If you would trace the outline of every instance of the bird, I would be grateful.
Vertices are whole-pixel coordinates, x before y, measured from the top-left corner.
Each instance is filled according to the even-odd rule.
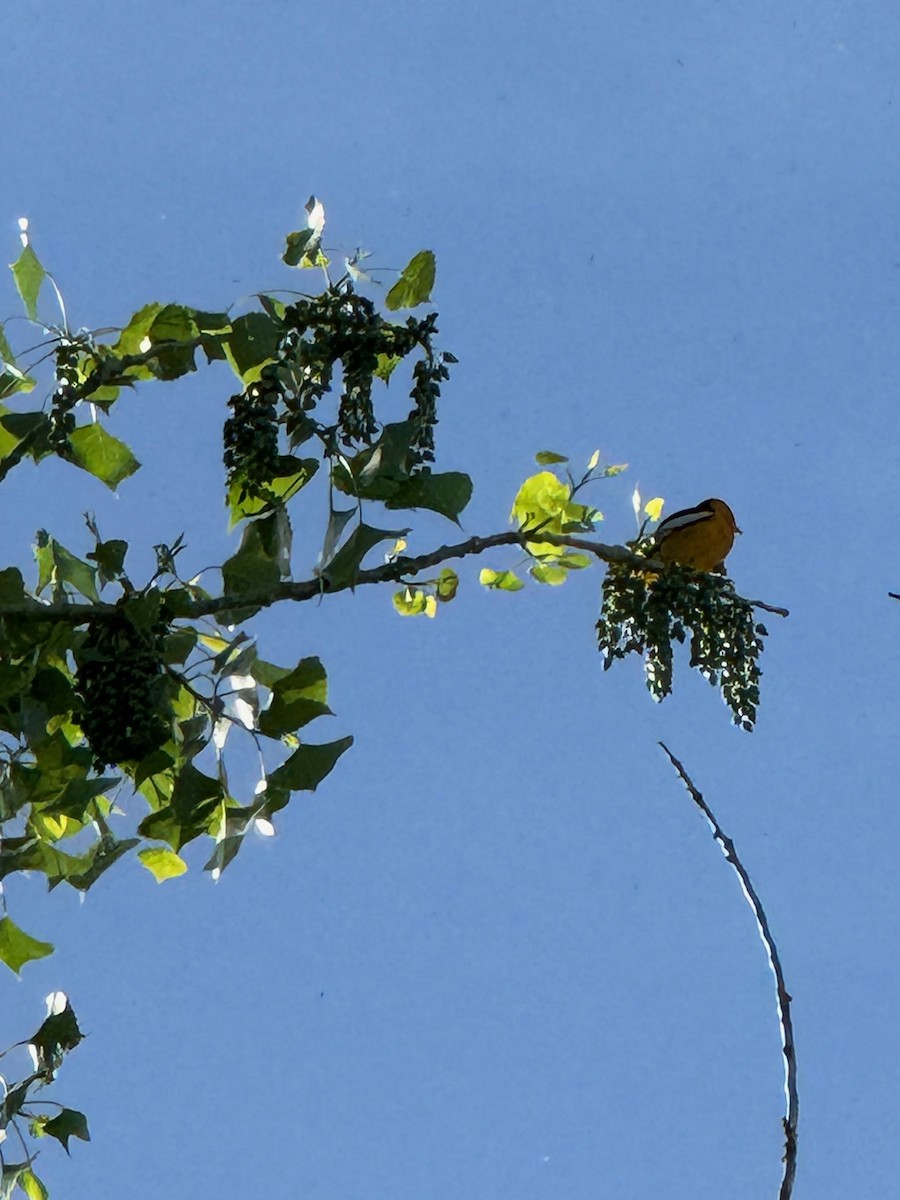
[[[694,507],[678,511],[662,521],[652,536],[651,554],[666,564],[676,563],[702,572],[725,572],[724,561],[733,546],[735,534],[741,532],[736,523],[733,512],[727,503],[717,498],[709,498]]]

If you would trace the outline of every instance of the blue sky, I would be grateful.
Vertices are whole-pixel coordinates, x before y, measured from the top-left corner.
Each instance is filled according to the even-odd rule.
[[[791,608],[789,621],[770,620],[759,727],[749,736],[731,727],[717,695],[681,663],[674,697],[654,707],[635,662],[603,674],[594,638],[601,574],[508,597],[480,592],[471,562],[459,598],[434,621],[402,621],[376,591],[273,612],[258,622],[261,647],[275,659],[320,654],[331,676],[332,738],[352,731],[357,744],[315,796],[295,799],[272,838],[247,848],[215,887],[199,868],[161,888],[134,862],[109,873],[83,903],[29,880],[10,887],[10,913],[58,953],[1,982],[5,1045],[33,1030],[50,989],[67,990],[89,1037],[65,1066],[58,1095],[88,1114],[94,1142],[40,1160],[53,1194],[236,1198],[269,1193],[317,1200],[644,1197],[750,1200],[778,1191],[782,1076],[769,970],[737,884],[656,744],[661,737],[684,762],[738,845],[769,913],[793,996],[802,1098],[797,1199],[887,1194],[900,1169],[900,1025],[897,1020],[897,672],[896,437],[900,248],[897,244],[898,19],[886,3],[507,3],[210,3],[138,5],[50,0],[7,16],[0,55],[7,96],[0,216],[9,262],[17,252],[16,217],[29,216],[36,249],[62,285],[74,325],[119,324],[150,299],[220,308],[259,288],[298,286],[278,256],[311,191],[327,204],[327,245],[398,268],[423,246],[437,252],[441,343],[461,359],[440,409],[439,464],[474,476],[466,533],[504,529],[513,494],[541,448],[631,463],[628,474],[596,488],[606,542],[632,536],[631,488],[666,496],[669,511],[720,494],[745,530],[728,564],[740,592]],[[80,513],[94,510],[105,537],[128,537],[138,554],[184,530],[197,568],[230,553],[221,493],[221,422],[232,382],[216,373],[123,399],[109,423],[147,466],[115,496],[57,462],[21,469],[4,485],[5,562],[28,566],[34,529],[45,526],[75,551],[88,549]],[[293,563],[303,579],[316,559],[316,522],[300,519]],[[453,538],[454,528],[423,519],[415,550]]]

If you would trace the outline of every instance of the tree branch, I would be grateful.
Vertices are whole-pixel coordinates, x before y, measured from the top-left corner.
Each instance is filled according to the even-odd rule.
[[[608,545],[569,535],[558,535],[544,532],[529,533],[518,530],[483,537],[475,536],[454,545],[444,545],[430,552],[414,557],[399,557],[378,567],[359,571],[353,581],[333,583],[328,579],[327,566],[319,577],[305,581],[279,583],[271,588],[199,599],[178,605],[177,617],[190,620],[246,608],[262,609],[284,601],[302,602],[314,599],[325,593],[333,593],[365,585],[389,582],[397,583],[447,561],[480,555],[493,548],[512,545],[527,549],[529,543],[540,543],[582,550],[609,564],[632,568],[644,572],[662,572],[665,564],[635,554],[623,546]],[[119,610],[115,604],[56,603],[47,605],[29,601],[25,604],[0,604],[0,617],[37,621],[53,620],[76,624],[111,619]],[[759,601],[749,601],[752,605],[787,617],[788,610],[771,606]]]
[[[675,757],[664,743],[659,742],[692,798],[705,817],[717,843],[736,874],[746,899],[756,919],[760,938],[766,951],[775,982],[776,1001],[781,1037],[781,1045],[785,1071],[785,1094],[786,1108],[783,1123],[785,1142],[782,1180],[778,1200],[790,1200],[796,1171],[798,1108],[797,1069],[790,1007],[791,997],[787,990],[778,953],[764,909],[747,872],[737,854],[733,841],[725,834],[702,795],[692,782],[681,762]]]

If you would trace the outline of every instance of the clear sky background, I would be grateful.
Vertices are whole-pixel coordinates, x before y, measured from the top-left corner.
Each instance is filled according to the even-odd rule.
[[[118,324],[151,299],[219,308],[263,287],[318,287],[280,264],[284,233],[300,226],[309,192],[327,204],[326,246],[398,268],[424,246],[437,252],[441,345],[460,357],[441,409],[438,466],[472,473],[477,491],[462,521],[467,534],[503,530],[514,493],[541,448],[631,464],[627,475],[596,488],[606,542],[632,537],[631,488],[665,496],[669,511],[720,494],[745,530],[728,564],[740,592],[791,608],[790,620],[770,619],[759,726],[751,736],[732,727],[716,693],[680,663],[674,697],[654,707],[635,661],[604,674],[594,641],[601,572],[507,597],[478,590],[478,566],[513,566],[513,555],[463,565],[461,596],[434,621],[399,619],[385,590],[281,609],[257,622],[262,653],[281,662],[319,653],[329,671],[334,718],[320,740],[354,732],[356,744],[315,796],[299,796],[278,820],[278,837],[249,844],[217,886],[201,870],[208,846],[188,850],[192,873],[161,887],[135,861],[118,865],[86,897],[17,879],[9,891],[10,914],[58,953],[0,981],[4,1046],[36,1029],[48,990],[65,989],[89,1037],[65,1065],[56,1095],[89,1115],[93,1144],[46,1148],[38,1165],[54,1193],[70,1200],[282,1196],[319,1200],[644,1200],[755,1200],[778,1193],[783,1076],[769,969],[736,881],[656,744],[661,737],[685,763],[737,843],[768,910],[793,996],[802,1099],[797,1200],[890,1195],[900,1171],[897,661],[900,573],[896,550],[900,272],[897,218],[900,20],[894,3],[577,0],[564,4],[333,0],[130,4],[50,1],[7,6],[0,35],[5,101],[0,210],[7,262],[18,253],[16,217],[28,215],[37,251],[63,287],[74,326]],[[185,533],[196,569],[230,553],[222,500],[221,423],[233,384],[222,371],[123,397],[108,424],[147,464],[117,495],[60,462],[18,469],[3,488],[3,561],[28,568],[33,531],[43,525],[77,553],[90,548],[80,513],[94,510],[104,537],[128,537],[146,565],[151,544]],[[320,541],[313,518],[295,536],[294,575],[308,578]],[[424,518],[413,551],[456,537],[452,525]],[[17,309],[10,281],[2,316]]]

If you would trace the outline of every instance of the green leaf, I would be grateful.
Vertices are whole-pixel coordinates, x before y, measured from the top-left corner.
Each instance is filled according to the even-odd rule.
[[[26,1167],[18,1177],[18,1185],[29,1200],[49,1200],[49,1192],[43,1183],[30,1167]]]
[[[236,318],[232,323],[232,332],[224,342],[225,354],[234,371],[245,385],[258,380],[261,375],[261,368],[272,360],[276,354],[282,330],[281,323],[262,312],[253,312]]]
[[[551,532],[558,533],[571,496],[571,488],[550,471],[544,471],[529,477],[521,486],[516,496],[511,514],[512,521],[524,530],[539,525]]]
[[[290,575],[290,523],[284,510],[279,509],[268,516],[251,521],[244,527],[239,550],[222,565],[223,584],[226,594],[268,591],[284,577]]]
[[[173,380],[196,370],[195,353],[196,348],[192,343],[197,339],[199,332],[194,317],[194,310],[182,305],[170,304],[159,309],[146,333],[152,349],[158,351],[147,364],[152,375],[160,380]]]
[[[145,817],[138,827],[138,832],[148,839],[166,841],[177,853],[190,841],[206,832],[224,793],[221,782],[203,774],[189,763],[181,771],[176,779],[169,805]]]
[[[25,592],[24,581],[18,568],[10,567],[0,571],[0,604],[16,604],[23,603],[25,599]]]
[[[591,556],[583,553],[566,550],[558,560],[558,565],[569,570],[574,569],[583,569],[589,567],[593,561]]]
[[[455,598],[458,589],[459,581],[457,573],[451,568],[444,568],[441,572],[438,581],[436,591],[436,596],[439,601],[448,602]]]
[[[394,594],[392,598],[393,605],[398,613],[403,616],[434,615],[436,604],[433,598],[428,597],[424,591],[407,587]],[[431,605],[428,604],[431,598]]]
[[[375,546],[384,541],[395,541],[409,532],[408,528],[400,530],[382,530],[361,523],[354,530],[343,546],[322,571],[323,578],[334,588],[353,586],[364,558]]]
[[[328,564],[332,557],[346,525],[357,513],[357,508],[352,508],[348,510],[338,510],[330,506],[329,517],[320,557],[320,562]]]
[[[3,368],[0,372],[0,398],[6,398],[21,392],[26,393],[31,392],[36,385],[36,381],[32,378],[23,374],[18,368],[11,364],[2,360],[2,356],[0,356]],[[4,457],[8,451],[3,451],[0,457]]]
[[[416,254],[406,266],[398,280],[389,291],[385,301],[387,308],[393,311],[406,308],[412,308],[430,299],[430,294],[435,282],[435,258],[432,251],[424,250]]]
[[[526,585],[511,570],[497,571],[487,568],[480,571],[479,582],[490,590],[519,591]]]
[[[63,1146],[67,1153],[69,1152],[68,1142],[70,1137],[75,1137],[86,1142],[91,1141],[86,1116],[79,1111],[67,1108],[63,1108],[56,1116],[42,1123],[43,1135],[55,1137]]]
[[[277,680],[273,685],[271,703],[259,716],[259,729],[266,736],[279,738],[304,726],[317,717],[332,714],[326,702],[327,694],[327,679],[325,670],[318,658],[310,657],[301,660],[293,671]]]
[[[288,266],[315,266],[314,259],[319,247],[320,237],[316,229],[308,228],[300,231],[293,231],[287,235],[285,251],[283,252],[282,259]]]
[[[291,498],[312,479],[319,467],[318,461],[311,458],[302,459],[294,456],[283,455],[278,458],[279,473],[271,479],[264,481],[263,485],[268,493],[266,497],[246,496],[241,499],[242,483],[236,482],[229,487],[227,501],[230,511],[230,530],[242,520],[260,514],[276,502],[285,502]]]
[[[61,592],[64,584],[69,584],[88,599],[95,603],[100,602],[96,587],[96,570],[75,556],[43,530],[39,530],[36,539],[34,554],[38,565],[39,575],[37,595],[52,583],[55,594]]]
[[[138,857],[141,862],[151,873],[158,883],[184,874],[187,870],[187,865],[179,855],[167,847],[148,847],[138,852]]]
[[[63,993],[56,993],[53,999],[61,998],[64,1002],[64,1007],[58,1010],[54,1008],[31,1039],[28,1044],[32,1047],[38,1071],[57,1070],[67,1052],[77,1047],[83,1038],[74,1011]]]
[[[75,890],[84,893],[118,860],[140,843],[140,839],[136,838],[118,840],[106,835],[97,842],[71,866],[65,872],[64,881]]]
[[[162,594],[157,587],[153,586],[142,592],[129,595],[121,607],[130,622],[135,628],[149,633],[159,621],[162,604]]]
[[[258,298],[263,309],[273,320],[282,321],[287,309],[286,303],[276,296],[268,294],[260,294]]]
[[[447,472],[438,474],[422,473],[410,477],[398,487],[394,494],[385,500],[386,507],[390,509],[423,508],[435,511],[457,523],[459,515],[470,501],[473,489],[471,478],[467,474],[459,472]]]
[[[141,345],[148,334],[157,316],[163,310],[163,305],[158,302],[151,302],[133,314],[113,348],[115,355],[119,357],[135,355],[142,353]],[[149,369],[145,377],[150,378]]]
[[[193,314],[195,323],[200,333],[202,341],[202,347],[208,362],[227,360],[223,344],[226,336],[231,330],[231,321],[226,313],[217,313],[194,310]]]
[[[18,1183],[24,1172],[30,1169],[28,1162],[16,1163],[4,1163],[0,1172],[0,1199],[7,1200],[12,1197]]]
[[[111,490],[115,490],[122,481],[136,471],[140,465],[128,446],[107,432],[98,421],[75,429],[69,436],[72,461],[107,485]]]
[[[397,494],[399,490],[410,478],[408,466],[411,446],[415,433],[413,424],[408,421],[387,424],[374,446],[364,449],[347,461],[347,466],[341,461],[335,461],[332,468],[332,480],[336,487],[344,493],[363,499],[386,501]]]
[[[374,372],[375,376],[387,383],[396,367],[402,360],[402,356],[380,353],[377,357],[377,365]]]
[[[18,413],[10,412],[0,405],[0,458],[5,458],[26,438],[30,439],[27,453],[37,461],[51,451],[46,437],[50,427],[49,416],[39,412]]]
[[[18,975],[27,962],[45,957],[53,953],[54,945],[33,938],[17,926],[7,915],[0,919],[0,959]]]
[[[2,324],[0,324],[0,399],[21,392],[30,392],[35,386],[35,380],[27,376],[17,367],[15,357],[4,332]],[[5,457],[9,450],[0,446],[0,457]],[[8,411],[0,406],[0,412]]]
[[[566,580],[568,576],[566,570],[559,566],[547,564],[536,564],[530,568],[530,573],[535,580],[541,583],[556,586],[563,584]]]
[[[35,673],[30,690],[32,696],[43,704],[50,715],[59,715],[71,713],[76,703],[76,695],[69,677],[62,671],[55,667],[45,667]]]
[[[196,644],[198,635],[192,627],[175,628],[165,639],[163,654],[163,662],[167,665],[186,662]]]
[[[535,461],[540,465],[547,465],[568,462],[568,457],[551,451],[540,451],[535,456]]]
[[[339,758],[353,743],[352,735],[333,742],[321,745],[301,745],[269,778],[269,789],[287,788],[291,791],[302,790],[315,791],[318,785],[331,771]]]
[[[221,874],[236,856],[244,843],[244,834],[239,834],[226,836],[217,842],[212,855],[203,867],[204,871],[215,871]]]
[[[120,539],[108,540],[96,543],[95,549],[87,554],[88,559],[97,563],[101,583],[106,583],[118,579],[124,571],[124,563],[128,548],[128,543]]]
[[[17,289],[22,299],[29,317],[33,319],[37,318],[37,300],[46,272],[30,244],[23,248],[18,260],[11,267]]]

